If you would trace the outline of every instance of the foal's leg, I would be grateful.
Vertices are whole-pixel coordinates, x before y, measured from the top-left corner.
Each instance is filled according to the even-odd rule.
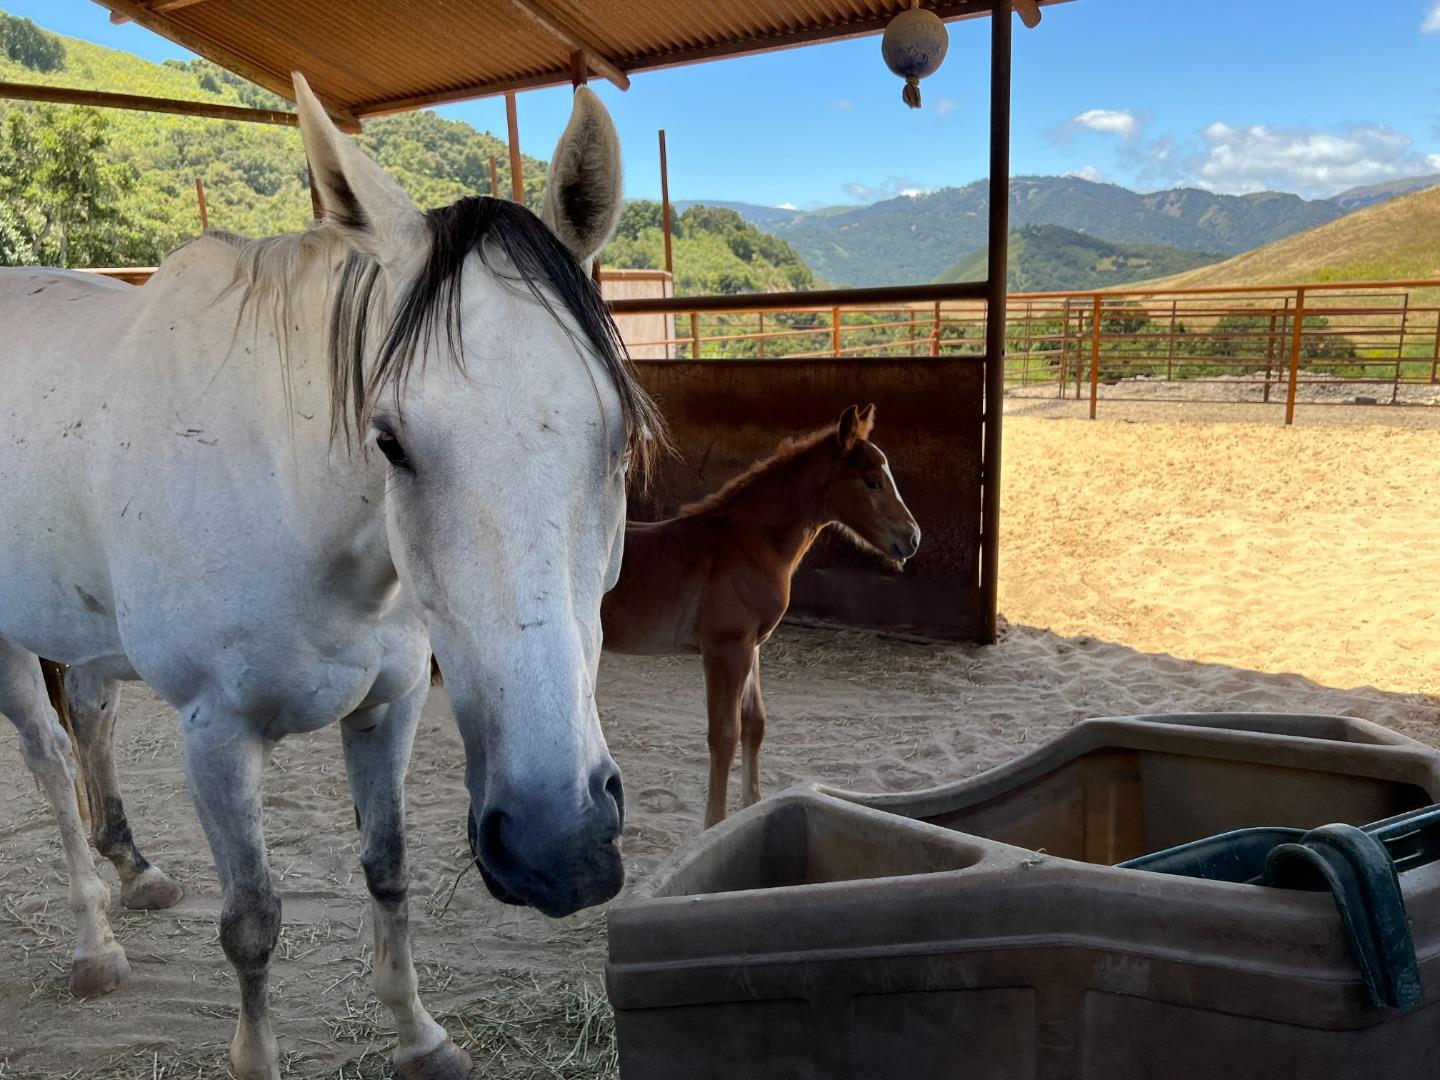
[[[91,839],[96,849],[116,866],[122,885],[121,900],[128,909],[156,910],[171,907],[183,897],[183,890],[157,867],[150,863],[136,847],[124,809],[112,756],[112,734],[120,687],[117,681],[104,678],[83,666],[67,668],[64,678],[64,691],[76,740],[91,813]]]
[[[761,690],[759,672],[759,647],[754,650],[750,671],[744,686],[741,704],[742,773],[742,805],[747,807],[759,801],[760,791],[758,764],[760,747],[765,734],[766,712]]]
[[[709,828],[726,817],[726,801],[729,773],[739,738],[741,697],[751,665],[751,648],[735,641],[701,645],[707,700],[710,770],[705,827]]]
[[[427,688],[423,685],[403,699],[352,715],[343,722],[343,738],[348,776],[356,808],[360,840],[360,858],[372,900],[375,939],[373,977],[377,996],[392,1011],[397,1027],[397,1047],[392,1057],[398,1074],[408,1080],[464,1080],[473,1066],[468,1056],[451,1043],[444,1029],[436,1023],[419,1001],[408,931],[408,872],[405,853],[403,785],[418,716]]]
[[[114,938],[107,920],[109,889],[97,875],[78,810],[70,742],[46,696],[39,658],[0,638],[0,711],[12,721],[19,733],[20,749],[30,770],[40,782],[50,802],[60,830],[69,876],[69,903],[79,926],[71,976],[71,990],[77,997],[94,996],[112,991],[130,971],[123,950]]]
[[[261,824],[261,779],[270,746],[243,717],[191,705],[182,711],[181,727],[187,780],[213,855],[222,892],[220,932],[221,947],[237,972],[241,996],[240,1016],[230,1050],[234,1073],[239,1080],[279,1080],[279,1049],[270,1026],[267,994],[269,961],[279,936],[282,902],[270,879]]]

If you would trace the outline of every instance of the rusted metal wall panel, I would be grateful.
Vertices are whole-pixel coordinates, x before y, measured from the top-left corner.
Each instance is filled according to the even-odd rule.
[[[673,515],[679,506],[709,492],[756,459],[772,453],[781,438],[835,422],[846,405],[874,402],[879,410],[874,440],[888,455],[901,492],[924,533],[920,551],[900,574],[829,530],[818,542],[795,577],[791,612],[859,627],[910,631],[956,640],[978,640],[982,627],[979,592],[980,457],[983,370],[978,358],[637,362],[640,379],[660,403],[681,457],[661,464],[649,494],[631,497],[630,517],[653,520]]]

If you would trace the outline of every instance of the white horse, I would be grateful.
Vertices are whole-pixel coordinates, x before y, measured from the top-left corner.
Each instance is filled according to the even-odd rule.
[[[240,980],[240,1015],[230,1054],[239,1077],[277,1078],[279,1056],[267,1014],[267,971],[282,915],[261,832],[261,770],[276,740],[339,721],[375,921],[374,984],[399,1028],[394,1064],[404,1077],[462,1077],[471,1065],[419,1002],[408,940],[402,786],[433,649],[444,667],[465,752],[472,848],[493,894],[556,916],[609,899],[621,886],[622,787],[599,725],[593,692],[601,643],[600,599],[620,570],[627,461],[641,462],[660,421],[630,374],[587,269],[620,215],[619,140],[599,100],[582,88],[551,167],[544,223],[518,204],[476,197],[425,214],[330,121],[302,79],[295,78],[305,150],[325,208],[324,223],[304,234],[254,242],[212,233],[174,253],[143,289],[60,271],[27,269],[0,272],[0,706],[19,731],[21,752],[49,798],[60,826],[79,931],[71,982],[77,995],[110,991],[129,969],[107,923],[108,890],[96,873],[77,811],[69,744],[45,695],[38,655],[68,664],[77,739],[90,776],[96,845],[116,862],[131,907],[173,904],[179,890],[135,850],[108,757],[117,679],[143,679],[178,710],[186,775],[223,887],[220,941]]]

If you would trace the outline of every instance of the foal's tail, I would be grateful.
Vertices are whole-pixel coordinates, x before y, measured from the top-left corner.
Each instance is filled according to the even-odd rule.
[[[75,766],[75,787],[77,804],[82,822],[89,823],[90,819],[88,796],[81,757],[78,750],[69,708],[64,692],[64,679],[65,665],[40,657],[39,661],[45,686],[50,702],[56,713],[60,725],[70,739]]]

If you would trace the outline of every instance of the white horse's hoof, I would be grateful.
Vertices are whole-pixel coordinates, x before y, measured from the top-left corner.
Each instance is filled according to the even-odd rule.
[[[121,899],[123,906],[132,910],[161,910],[171,908],[184,897],[184,889],[157,867],[152,865],[122,888]]]
[[[75,959],[72,966],[70,985],[71,993],[78,998],[98,997],[109,993],[118,987],[131,972],[122,946],[115,944],[106,948],[96,956]]]
[[[402,1064],[396,1063],[396,1075],[403,1080],[466,1080],[471,1074],[473,1063],[468,1055],[448,1039],[430,1052]]]

